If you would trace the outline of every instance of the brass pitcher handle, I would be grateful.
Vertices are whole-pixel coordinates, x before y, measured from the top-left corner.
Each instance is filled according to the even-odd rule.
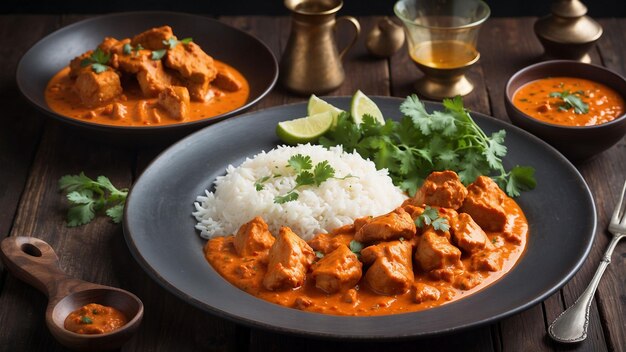
[[[361,31],[361,27],[360,24],[357,19],[351,16],[341,16],[336,19],[337,23],[336,21],[335,27],[337,25],[339,21],[344,20],[353,25],[355,29],[355,34],[352,40],[339,54],[340,61],[346,53],[352,48],[357,41]]]

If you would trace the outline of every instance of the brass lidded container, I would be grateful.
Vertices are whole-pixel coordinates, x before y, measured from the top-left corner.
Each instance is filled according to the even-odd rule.
[[[555,59],[553,58],[575,60],[590,63],[589,51],[601,36],[603,32],[602,26],[588,16],[586,16],[587,8],[583,3],[578,0],[556,0],[551,7],[552,14],[537,21],[534,26],[535,33],[544,47],[545,51],[544,56],[548,59]]]

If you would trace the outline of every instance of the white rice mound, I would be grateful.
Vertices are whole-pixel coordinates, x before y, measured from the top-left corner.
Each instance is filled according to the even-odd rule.
[[[357,218],[370,215],[375,216],[390,212],[401,204],[407,196],[393,184],[386,169],[377,170],[373,162],[362,158],[358,153],[346,153],[340,146],[327,149],[321,146],[307,144],[293,147],[289,146],[281,146],[247,159],[239,167],[227,166],[227,175],[218,177],[215,182],[215,193],[205,191],[206,196],[199,196],[194,204],[196,211],[192,213],[198,221],[196,228],[201,231],[201,237],[206,239],[236,233],[240,226],[257,216],[261,216],[267,223],[272,234],[277,235],[281,226],[288,226],[304,240],[309,240],[317,234],[351,223]],[[318,187],[314,185],[298,187],[299,196],[297,200],[279,204],[274,203],[274,197],[288,193],[295,185],[295,171],[287,165],[289,158],[297,154],[311,157],[313,166],[320,162],[327,160],[334,169],[336,178],[341,178],[350,175],[354,176],[342,180],[333,178],[324,182]],[[255,183],[265,176],[281,175],[267,180],[260,191],[256,190]]]

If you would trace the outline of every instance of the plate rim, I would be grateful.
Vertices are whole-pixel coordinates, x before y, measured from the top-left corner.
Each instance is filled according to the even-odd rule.
[[[518,127],[488,115],[473,111],[469,111],[473,119],[476,115],[495,123],[499,127],[515,130],[534,143],[538,143],[551,152],[573,172],[585,190],[584,195],[589,201],[588,205],[593,209],[589,239],[584,248],[582,254],[564,276],[550,287],[526,302],[511,309],[481,320],[444,329],[433,332],[398,335],[333,334],[332,332],[307,331],[299,329],[272,325],[261,321],[249,319],[229,313],[194,298],[169,282],[154,269],[150,265],[136,245],[131,235],[127,219],[128,205],[124,210],[123,233],[128,247],[132,255],[146,273],[161,286],[177,297],[197,308],[233,322],[270,331],[314,338],[333,340],[368,341],[396,341],[419,338],[440,336],[459,332],[493,323],[524,311],[540,303],[563,287],[579,271],[589,255],[596,237],[597,227],[597,208],[592,194],[587,183],[576,167],[557,150],[546,142],[526,131]],[[187,136],[159,153],[145,168],[130,189],[127,205],[132,201],[134,186],[139,183],[144,173],[148,170],[164,155],[176,147],[196,138],[195,136],[206,133],[206,129],[235,122],[235,120],[225,120],[206,127]],[[282,109],[287,107],[306,106],[306,101],[274,106],[243,114],[236,119],[239,122],[252,117],[258,113]],[[389,100],[400,104],[404,99],[399,97],[370,95],[373,100]],[[345,99],[349,100],[351,96],[321,96],[324,100],[329,101]],[[442,103],[423,100],[427,106],[443,107]],[[394,317],[390,315],[359,317],[346,317],[355,319],[366,318]],[[345,316],[338,316],[313,313],[328,316],[346,318]],[[269,304],[274,303],[264,301],[251,295],[250,296]],[[278,306],[283,309],[293,310],[293,308]],[[420,313],[418,312],[402,313],[404,314]],[[518,261],[511,270],[519,264]],[[498,280],[491,285],[497,284]]]
[[[49,33],[31,46],[21,57],[15,70],[15,80],[20,93],[32,107],[62,123],[92,130],[123,133],[153,133],[198,127],[223,121],[243,113],[260,102],[266,96],[270,93],[277,83],[279,76],[279,65],[276,56],[264,41],[247,32],[206,15],[172,11],[130,11],[126,12],[119,12],[102,15],[96,15],[59,28]],[[59,35],[66,31],[71,31],[74,27],[87,25],[91,22],[99,21],[117,17],[136,16],[153,16],[155,15],[178,16],[195,18],[199,20],[212,22],[226,27],[247,37],[261,45],[272,60],[272,79],[268,86],[254,99],[246,102],[243,106],[220,115],[204,119],[166,125],[134,126],[123,126],[102,124],[79,120],[56,113],[49,108],[38,103],[24,90],[23,80],[27,79],[28,74],[24,72],[24,61],[39,45],[43,45],[52,36]]]

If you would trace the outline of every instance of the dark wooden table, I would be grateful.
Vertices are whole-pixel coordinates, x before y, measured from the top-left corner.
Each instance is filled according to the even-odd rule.
[[[34,236],[49,242],[59,255],[62,268],[71,276],[93,282],[121,287],[137,294],[145,303],[145,317],[139,333],[122,349],[132,351],[214,351],[316,351],[407,350],[542,351],[565,350],[601,351],[626,351],[626,245],[620,243],[600,285],[591,308],[589,336],[583,343],[571,346],[554,343],[546,335],[547,327],[563,309],[573,303],[589,282],[609,241],[607,227],[609,215],[616,203],[620,187],[626,177],[626,140],[591,161],[578,167],[590,187],[597,205],[598,221],[596,239],[589,257],[582,268],[567,285],[548,299],[524,312],[493,324],[451,335],[427,339],[396,342],[361,343],[319,340],[279,334],[247,327],[212,316],[183,302],[151,280],[134,260],[125,244],[121,227],[102,217],[85,226],[70,229],[64,225],[67,204],[57,188],[58,177],[83,171],[89,176],[106,175],[120,187],[130,187],[150,160],[166,147],[138,148],[120,147],[93,142],[76,135],[37,112],[20,95],[15,82],[15,69],[22,54],[36,42],[53,31],[88,16],[8,15],[0,17],[0,231],[1,236]],[[503,99],[504,83],[515,71],[538,60],[542,50],[532,31],[533,18],[491,19],[483,26],[479,42],[481,59],[468,75],[476,85],[475,91],[465,98],[466,107],[507,121]],[[0,263],[0,351],[61,351],[66,350],[52,338],[44,323],[45,296],[7,273]],[[388,61],[367,56],[362,37],[345,59],[346,81],[333,95],[352,95],[357,88],[370,95],[403,97],[413,92],[412,84],[420,75],[403,49]],[[626,75],[626,19],[601,19],[605,32],[592,54],[592,61]],[[219,20],[255,35],[267,44],[279,58],[289,33],[289,19],[285,17],[223,17]],[[277,88],[254,108],[258,109],[304,100]],[[365,33],[370,30],[378,18],[360,18]]]

